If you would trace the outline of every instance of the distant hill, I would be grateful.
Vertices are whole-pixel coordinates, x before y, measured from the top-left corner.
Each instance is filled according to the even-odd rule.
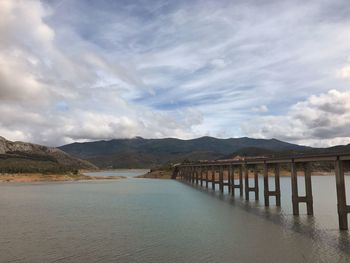
[[[184,160],[205,160],[222,159],[243,149],[250,149],[249,154],[257,152],[261,154],[269,154],[279,152],[302,152],[311,150],[311,147],[302,146],[281,141],[274,139],[254,139],[245,137],[239,138],[220,139],[211,137],[205,137],[189,140],[184,140],[172,138],[156,139],[146,139],[139,137],[129,139],[116,139],[108,141],[100,141],[80,143],[74,143],[62,146],[58,148],[72,155],[90,162],[101,168],[145,168],[172,163],[180,162]]]
[[[73,157],[59,149],[50,147],[23,142],[12,142],[0,136],[0,173],[59,173],[74,172],[80,169],[97,169],[97,167],[85,160],[81,160],[75,157]]]
[[[256,147],[243,147],[245,148],[240,148],[240,149],[224,157],[226,158],[223,159],[228,159],[238,155],[241,156],[264,156],[269,157],[277,154],[283,152],[281,151],[276,151],[268,149]],[[293,152],[292,150],[291,152]]]

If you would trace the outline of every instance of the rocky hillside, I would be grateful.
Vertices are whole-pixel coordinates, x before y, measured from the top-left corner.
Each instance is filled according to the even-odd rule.
[[[23,172],[56,173],[75,172],[80,169],[87,169],[92,170],[97,169],[97,167],[85,160],[83,160],[73,157],[59,149],[50,147],[23,142],[12,142],[0,136],[0,172],[9,172],[18,173]]]

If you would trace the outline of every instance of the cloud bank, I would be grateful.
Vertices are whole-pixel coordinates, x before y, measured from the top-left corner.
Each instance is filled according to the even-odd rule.
[[[0,0],[0,135],[13,140],[23,140],[52,145],[59,145],[70,142],[140,136],[155,138],[169,137],[190,138],[205,135],[224,137],[250,136],[264,138],[274,138],[315,146],[325,146],[350,142],[349,105],[350,93],[350,7],[346,0],[301,2],[297,0],[285,1],[191,1],[91,1],[14,1]]]
[[[350,143],[350,139],[349,135],[350,129],[350,92],[339,92],[335,90],[330,90],[329,92],[318,96],[310,96],[307,100],[299,102],[293,105],[285,115],[281,116],[265,116],[252,120],[252,122],[242,125],[243,129],[246,133],[258,138],[280,138],[287,141],[297,141],[306,144],[325,146],[346,143]]]

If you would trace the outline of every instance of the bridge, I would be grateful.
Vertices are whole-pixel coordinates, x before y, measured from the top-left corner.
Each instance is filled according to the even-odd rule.
[[[217,184],[220,192],[224,194],[224,186],[228,187],[228,191],[231,195],[235,196],[235,189],[239,190],[240,197],[245,193],[245,199],[249,201],[249,192],[255,193],[255,200],[259,200],[259,183],[258,178],[261,174],[264,179],[263,190],[264,188],[264,203],[266,207],[270,207],[270,197],[274,197],[276,201],[276,206],[281,206],[281,198],[280,177],[282,169],[290,175],[291,179],[293,215],[299,216],[299,203],[306,203],[307,215],[314,215],[313,207],[312,184],[311,174],[313,163],[326,163],[331,164],[332,171],[334,171],[336,182],[338,221],[340,230],[348,230],[348,215],[350,212],[350,207],[346,202],[346,190],[344,172],[344,162],[350,162],[350,153],[327,154],[307,155],[308,154],[290,156],[251,158],[247,158],[240,160],[207,161],[187,163],[182,163],[176,166],[174,176],[193,184],[208,188],[210,182],[214,192]],[[299,196],[298,191],[298,172],[303,174],[305,182],[305,196]],[[269,189],[269,183],[268,178],[273,176],[275,186],[273,191]],[[250,187],[249,182],[250,175],[254,178],[254,184]],[[238,182],[234,182],[236,177]]]

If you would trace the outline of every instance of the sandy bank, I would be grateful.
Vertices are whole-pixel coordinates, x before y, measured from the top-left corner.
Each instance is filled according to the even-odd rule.
[[[123,176],[89,176],[81,174],[76,175],[70,174],[51,174],[29,173],[22,173],[20,174],[0,174],[0,182],[39,182],[62,181],[69,181],[92,180],[97,180],[124,179],[127,177]]]

